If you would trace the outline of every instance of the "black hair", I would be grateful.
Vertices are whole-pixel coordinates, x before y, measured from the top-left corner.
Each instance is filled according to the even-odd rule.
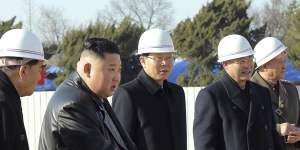
[[[39,61],[40,60],[33,59],[28,62],[26,64],[30,66],[30,67],[37,64]]]
[[[146,56],[146,57],[150,55],[150,53],[142,53],[144,54],[140,54],[140,56]]]
[[[107,39],[103,38],[89,38],[85,40],[83,44],[83,50],[86,50],[91,51],[95,53],[102,58],[104,58],[104,53],[119,54],[120,54],[120,51],[117,45],[113,42]]]
[[[149,53],[141,53],[143,54],[136,55],[135,59],[136,57],[137,61],[141,56],[146,57],[147,57],[151,54]]]
[[[0,67],[0,71],[1,70],[5,72],[11,70],[13,70],[21,66],[22,65],[13,65],[9,66],[6,66]],[[26,66],[27,64],[30,68],[31,67],[35,65],[39,62],[39,60],[33,59],[26,63]],[[22,60],[25,58],[15,57],[9,57],[17,60]]]

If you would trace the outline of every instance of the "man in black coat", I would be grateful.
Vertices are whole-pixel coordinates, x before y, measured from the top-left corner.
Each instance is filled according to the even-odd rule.
[[[114,94],[112,103],[114,111],[115,111],[121,123],[128,132],[139,150],[186,150],[186,122],[185,99],[183,88],[166,80],[172,68],[174,59],[173,53],[175,52],[171,38],[168,32],[158,29],[152,29],[143,33],[139,41],[139,50],[138,48],[139,59],[143,69],[136,79],[119,87]]]
[[[120,82],[120,77],[121,65],[119,49],[114,43],[108,40],[100,38],[89,38],[84,43],[84,48],[81,54],[80,59],[77,63],[77,67],[76,72],[72,73],[58,88],[49,102],[44,118],[40,135],[39,150],[57,150],[61,149],[66,150],[136,150],[135,146],[116,118],[106,98],[111,95]]]
[[[218,48],[218,62],[222,63],[225,72],[222,78],[214,83],[211,84],[204,89],[200,91],[196,99],[194,125],[193,132],[194,136],[195,150],[277,150],[281,149],[281,145],[279,143],[279,137],[277,133],[273,116],[270,97],[268,91],[264,88],[250,81],[251,76],[253,69],[253,51],[248,41],[242,36],[234,34],[224,37],[220,42]]]
[[[31,95],[34,91],[35,87],[40,79],[40,73],[43,67],[44,53],[43,49],[42,44],[38,38],[31,32],[21,29],[14,29],[5,33],[0,40],[0,150],[29,150],[28,142],[24,125],[20,97],[27,96]]]

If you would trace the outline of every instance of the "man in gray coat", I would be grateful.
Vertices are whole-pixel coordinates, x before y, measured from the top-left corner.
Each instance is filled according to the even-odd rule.
[[[286,150],[293,150],[300,149],[300,132],[298,127],[300,124],[300,107],[298,93],[297,89],[294,85],[287,81],[283,80],[285,71],[285,51],[287,48],[282,42],[277,39],[273,37],[267,37],[258,42],[254,49],[255,51],[256,70],[251,80],[267,88],[271,96],[275,119],[277,124],[277,130],[281,137],[281,141],[284,146]]]

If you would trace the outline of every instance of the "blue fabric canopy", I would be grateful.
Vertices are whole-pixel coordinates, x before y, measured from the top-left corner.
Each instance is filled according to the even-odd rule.
[[[168,78],[168,81],[174,83],[176,83],[176,80],[179,75],[183,73],[187,73],[186,70],[187,66],[191,63],[187,60],[181,59],[176,59],[174,63],[173,69]]]
[[[286,59],[285,65],[286,64],[285,79],[291,81],[300,81],[300,70],[295,68],[292,64],[289,59]]]
[[[46,77],[43,85],[37,85],[35,90],[38,91],[55,91],[56,89],[55,81],[54,80],[56,79],[49,79]],[[63,72],[65,70],[61,67],[53,66],[50,66],[45,72],[47,77],[48,74],[55,74]]]
[[[173,69],[170,75],[169,76],[168,81],[173,82],[171,83],[176,83],[176,80],[179,75],[183,73],[187,74],[187,69],[186,71],[187,66],[191,63],[187,60],[181,59],[176,59],[176,60],[174,63]],[[292,64],[288,58],[287,57],[285,63],[286,67],[285,76],[285,80],[294,81],[300,81],[300,69],[296,69]],[[214,75],[218,73],[219,72],[218,65],[217,63],[216,66],[213,71],[213,73]]]

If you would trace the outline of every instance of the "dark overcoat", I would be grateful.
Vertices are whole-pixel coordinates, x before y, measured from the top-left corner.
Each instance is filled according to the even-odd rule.
[[[120,86],[114,94],[112,102],[113,109],[121,123],[128,132],[139,150],[187,150],[186,141],[186,120],[185,97],[183,88],[175,84],[165,81],[162,88],[143,71],[141,71],[137,78],[130,82]]]
[[[21,105],[20,97],[12,83],[8,77],[4,72],[0,71],[0,149],[3,150],[29,150],[29,148],[25,129],[23,121],[23,117]]]
[[[249,93],[245,96],[235,81],[233,80],[226,73],[220,80],[215,82],[199,92],[196,100],[193,132],[194,138],[195,150],[278,150],[282,148],[279,142],[279,137],[276,131],[271,105],[271,101],[267,89],[247,80],[246,89]]]

